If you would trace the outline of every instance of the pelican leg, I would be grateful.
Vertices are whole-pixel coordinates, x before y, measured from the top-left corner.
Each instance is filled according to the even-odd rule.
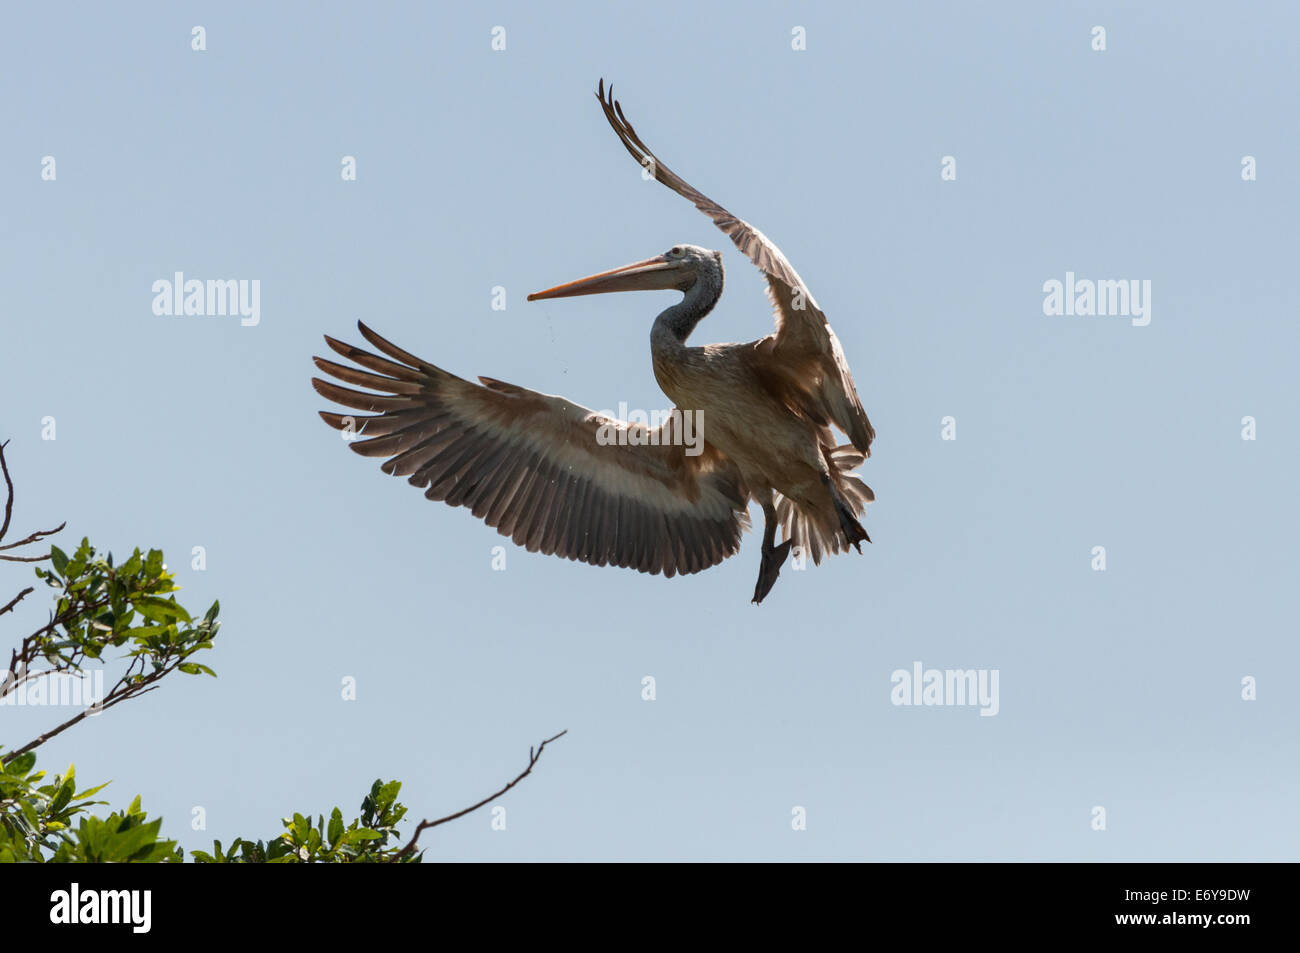
[[[760,604],[770,591],[778,577],[780,569],[784,563],[791,548],[792,540],[788,539],[778,546],[774,545],[776,527],[778,522],[775,507],[769,502],[764,502],[763,507],[765,524],[762,548],[762,560],[752,603]]]

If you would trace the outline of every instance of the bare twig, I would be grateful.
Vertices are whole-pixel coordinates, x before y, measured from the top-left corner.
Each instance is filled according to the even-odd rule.
[[[0,560],[18,562],[39,562],[50,558],[50,552],[40,556],[31,557],[6,555],[2,551],[9,550],[34,543],[45,537],[58,533],[66,526],[66,522],[51,530],[38,530],[24,539],[0,546]],[[0,444],[0,468],[6,487],[6,497],[3,521],[0,525],[0,540],[4,539],[10,526],[15,495],[12,481],[4,454],[8,441]]]
[[[57,527],[51,530],[39,530],[34,532],[24,539],[11,543],[0,545],[0,551],[13,549],[39,541],[43,537],[55,534],[61,531],[66,525],[66,521]]]
[[[471,813],[504,795],[529,775],[539,760],[546,746],[567,734],[567,729],[541,742],[536,748],[530,747],[529,761],[527,767],[516,777],[495,793],[460,811],[434,820],[424,820],[416,828],[409,842],[392,858],[391,862],[401,861],[415,850],[419,836],[423,831],[449,822]]]
[[[0,466],[7,488],[7,494],[3,522],[0,526],[0,539],[4,538],[8,530],[10,523],[14,498],[14,489],[4,456],[4,449],[10,441],[0,442]]]
[[[0,609],[0,615],[12,610],[24,597],[34,591],[34,587],[27,587],[21,591],[13,600]]]

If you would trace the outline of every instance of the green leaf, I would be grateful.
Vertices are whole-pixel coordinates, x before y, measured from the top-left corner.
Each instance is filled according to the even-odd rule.
[[[69,560],[68,556],[56,546],[51,546],[51,561],[53,568],[58,575],[63,576]]]
[[[161,823],[161,817],[151,822],[140,825],[116,836],[110,843],[111,849],[114,859],[123,860],[134,857],[146,846],[152,848],[158,840],[158,833]]]
[[[389,807],[396,798],[402,785],[400,781],[394,780],[382,786],[376,799],[380,806],[385,808]]]
[[[92,796],[110,784],[112,781],[101,784],[84,791],[79,792],[74,795],[75,800],[81,800]]]
[[[188,612],[172,599],[165,599],[155,596],[139,595],[133,600],[136,610],[151,621],[159,623],[173,623],[178,620],[190,622],[191,618]]]
[[[68,777],[61,785],[53,800],[50,802],[49,814],[58,814],[67,804],[70,800],[75,790],[74,778]]]
[[[156,549],[149,551],[145,560],[145,570],[148,576],[155,578],[160,577],[163,571],[163,555],[161,551]]]
[[[28,822],[33,830],[39,830],[40,826],[40,819],[38,814],[31,802],[25,798],[19,800],[19,807],[24,817]]]
[[[136,639],[146,640],[167,632],[170,626],[166,625],[153,625],[151,626],[142,626],[130,630],[130,636]]]
[[[36,753],[30,751],[16,757],[4,766],[4,773],[20,777],[24,777],[30,772],[36,761]]]

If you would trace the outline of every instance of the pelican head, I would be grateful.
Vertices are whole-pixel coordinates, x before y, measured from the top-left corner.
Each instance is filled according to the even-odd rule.
[[[665,290],[670,289],[686,292],[700,282],[716,287],[720,293],[723,277],[721,253],[690,244],[678,244],[662,254],[528,295],[527,301],[604,293],[643,290]]]

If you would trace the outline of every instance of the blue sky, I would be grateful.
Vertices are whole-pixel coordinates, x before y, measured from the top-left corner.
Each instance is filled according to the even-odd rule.
[[[51,4],[5,10],[0,50],[11,92],[0,104],[0,267],[6,299],[0,366],[0,432],[19,488],[16,531],[69,521],[61,543],[163,547],[193,608],[221,598],[224,628],[209,661],[221,678],[181,680],[45,744],[41,764],[112,784],[115,803],[137,794],[186,847],[276,833],[281,815],[355,808],[374,777],[400,778],[413,816],[436,817],[477,800],[522,769],[530,743],[569,730],[505,804],[506,831],[477,814],[425,836],[430,859],[1276,860],[1297,856],[1296,546],[1296,323],[1297,9],[1288,5],[662,4],[651,6],[497,4],[488,11],[399,4],[237,4],[96,8]],[[458,375],[484,374],[600,408],[664,406],[649,365],[648,329],[669,293],[525,303],[527,293],[688,242],[724,250],[728,288],[691,342],[754,340],[772,327],[759,273],[689,204],[639,175],[591,97],[599,76],[613,80],[630,120],[675,171],[778,242],[834,324],[879,437],[862,474],[878,495],[865,520],[875,545],[781,579],[762,607],[750,606],[759,539],[707,574],[670,580],[532,555],[353,454],[319,419],[310,380],[323,333],[354,340],[357,320]],[[174,274],[260,281],[261,320],[153,314],[151,284]],[[892,672],[924,667],[999,671],[999,712],[891,704]],[[1044,284],[1067,276],[1151,281],[1151,321],[1043,314]],[[20,743],[49,721],[49,712],[6,708],[2,743]],[[6,639],[45,617],[32,599]],[[25,586],[28,569],[9,567],[4,592]],[[341,180],[342,157],[356,157],[357,181]],[[193,546],[207,550],[206,571],[189,568]],[[193,26],[206,28],[206,51],[191,50]]]

